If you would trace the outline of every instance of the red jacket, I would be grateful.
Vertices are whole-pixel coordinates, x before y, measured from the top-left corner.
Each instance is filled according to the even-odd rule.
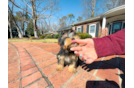
[[[108,36],[107,36],[100,38],[95,38],[93,39],[95,46],[98,57],[98,58],[101,57],[111,55],[120,55],[125,54],[125,29],[123,29],[115,33]]]

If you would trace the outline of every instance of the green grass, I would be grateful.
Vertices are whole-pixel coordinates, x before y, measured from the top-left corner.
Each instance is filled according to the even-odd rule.
[[[8,42],[36,42],[49,43],[57,43],[58,41],[58,39],[32,39],[24,38],[22,39],[8,39]]]

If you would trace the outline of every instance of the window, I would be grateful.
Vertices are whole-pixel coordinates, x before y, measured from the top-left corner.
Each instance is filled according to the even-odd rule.
[[[111,25],[110,23],[109,30],[109,35],[111,31]]]
[[[113,28],[112,33],[114,33],[120,30],[121,30],[121,28],[122,22],[118,22],[120,23],[113,23]]]
[[[77,28],[77,32],[81,32],[81,26]]]
[[[81,32],[81,28],[78,28],[78,32]]]
[[[125,27],[125,23],[123,23],[123,28],[122,29],[126,28]]]
[[[90,33],[95,33],[95,25],[91,25],[93,26],[90,26]]]

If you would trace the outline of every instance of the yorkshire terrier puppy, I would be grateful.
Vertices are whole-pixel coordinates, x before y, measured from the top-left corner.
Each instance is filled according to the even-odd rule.
[[[70,71],[68,72],[75,73],[76,71],[78,61],[78,57],[75,55],[73,54],[75,53],[70,53],[68,54],[62,55],[58,55],[59,60],[58,65],[56,69],[58,70],[56,71],[60,71],[63,70],[64,66],[69,65],[68,70]]]
[[[80,39],[80,38],[76,33],[74,30],[70,30],[69,32],[62,32],[62,36],[58,39],[58,43],[61,47],[61,48],[58,54],[57,53],[58,64],[57,69],[56,67],[57,71],[59,71],[63,70],[64,66],[69,65],[69,69],[68,67],[69,72],[73,73],[77,71],[76,70],[78,62],[78,56],[75,55],[73,51],[70,51],[71,46],[72,47],[75,47],[79,45],[77,43],[73,43],[72,45],[72,40],[76,39]]]

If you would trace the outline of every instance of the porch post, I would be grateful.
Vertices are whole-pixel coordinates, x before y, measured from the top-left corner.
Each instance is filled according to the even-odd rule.
[[[104,15],[102,23],[102,30],[105,28],[106,24],[106,17]]]
[[[103,16],[102,25],[102,29],[101,33],[102,31],[101,37],[107,36],[106,35],[106,28],[105,30],[106,26],[106,18],[107,17]]]

